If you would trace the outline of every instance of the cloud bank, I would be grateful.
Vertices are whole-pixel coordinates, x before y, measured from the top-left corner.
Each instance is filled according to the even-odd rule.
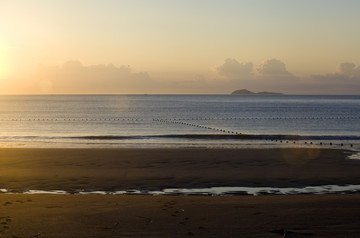
[[[357,66],[353,63],[345,62],[347,63],[342,63],[338,65],[337,70],[337,71],[339,74],[343,74],[347,76],[356,80],[360,80],[360,66],[356,67]]]
[[[353,63],[345,62],[339,64],[336,68],[335,72],[323,75],[312,75],[311,78],[313,83],[313,87],[318,89],[319,93],[340,94],[347,94],[360,95],[360,66],[355,67],[357,66]]]
[[[181,80],[171,80],[171,73],[163,80],[153,78],[146,72],[135,72],[128,66],[116,66],[112,64],[102,64],[86,66],[78,61],[69,61],[60,66],[38,66],[36,73],[27,79],[9,78],[3,81],[0,93],[15,94],[142,94],[146,93],[161,94],[228,94],[235,90],[245,88],[251,91],[271,91],[289,94],[360,94],[360,66],[349,62],[340,63],[332,73],[313,75],[301,78],[296,76],[288,70],[285,63],[278,59],[270,59],[263,61],[260,65],[255,65],[251,62],[240,62],[235,59],[229,58],[215,68],[215,72],[204,75],[187,75]]]
[[[228,79],[239,79],[237,80],[252,79],[262,77],[273,78],[286,77],[291,78],[294,76],[289,72],[287,71],[285,63],[277,59],[270,59],[263,62],[255,70],[252,62],[244,62],[240,63],[235,59],[227,58],[224,63],[216,68],[217,73],[222,76],[226,77]]]
[[[112,64],[104,65],[104,64],[88,66],[84,66],[78,61],[69,61],[58,67],[38,66],[36,77],[39,90],[43,93],[113,93],[128,93],[145,91],[154,86],[154,82],[146,72],[134,73],[130,67],[122,66],[117,67]]]
[[[324,75],[313,75],[314,78],[323,80],[327,80],[331,82],[340,82],[338,81],[349,82],[360,81],[360,66],[356,67],[357,66],[353,63],[346,62],[344,63],[340,63],[337,67],[335,72],[333,73],[328,74]]]
[[[215,68],[218,75],[228,80],[223,82],[223,88],[227,87],[227,90],[237,89],[241,88],[245,88],[250,89],[256,91],[273,91],[292,92],[294,91],[293,87],[295,86],[297,78],[287,70],[286,66],[287,65],[280,60],[276,59],[269,59],[264,61],[255,68],[253,62],[246,62],[240,63],[235,59],[227,58],[224,63]],[[215,80],[214,84],[221,82],[221,80]],[[220,88],[220,85],[217,86]]]
[[[215,85],[222,81],[222,85],[217,85],[218,88],[238,89],[245,88],[256,91],[273,91],[294,94],[351,94],[360,95],[360,66],[357,66],[353,63],[340,63],[337,67],[335,72],[323,75],[314,75],[304,78],[297,77],[287,70],[285,63],[278,59],[269,59],[264,61],[254,69],[252,62],[240,63],[235,59],[226,59],[224,63],[216,68],[218,75],[229,80],[225,82],[220,80],[213,82]]]

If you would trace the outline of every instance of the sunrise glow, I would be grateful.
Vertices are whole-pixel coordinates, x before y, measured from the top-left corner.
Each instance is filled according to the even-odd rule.
[[[226,94],[237,88],[247,88],[255,91],[270,90],[293,94],[355,94],[360,91],[359,31],[354,30],[354,22],[360,22],[360,2],[355,0],[337,1],[320,0],[290,1],[279,0],[239,1],[228,0],[194,1],[187,0],[178,2],[161,0],[137,1],[59,1],[26,0],[10,1],[0,2],[0,38],[9,40],[16,45],[16,51],[10,52],[8,42],[0,41],[1,78],[13,76],[9,89],[0,93],[17,92],[27,94],[58,93],[117,93],[121,94],[134,93],[145,93]],[[341,71],[339,77],[334,77],[342,63],[353,63],[356,78]],[[44,90],[44,80],[53,86]],[[73,62],[78,62],[71,70],[67,66]],[[91,79],[86,79],[90,73]],[[22,88],[26,84],[31,86]],[[262,71],[264,67],[269,70]]]
[[[9,76],[11,70],[9,69],[11,68],[10,61],[10,55],[9,50],[10,52],[10,47],[0,41],[0,79],[4,79],[10,76],[10,74]]]

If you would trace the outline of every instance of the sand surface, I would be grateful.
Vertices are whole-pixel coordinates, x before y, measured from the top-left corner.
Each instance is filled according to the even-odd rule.
[[[0,237],[18,238],[27,237],[360,237],[360,194],[296,195],[230,196],[166,196],[122,195],[70,195],[0,194]],[[0,149],[0,188],[16,192],[32,189],[47,190],[65,190],[73,193],[79,190],[105,190],[109,191],[132,189],[158,190],[164,188],[204,187],[221,186],[296,186],[330,184],[360,184],[360,161],[346,159],[349,151],[325,149],[301,149],[240,149],[236,150],[220,149],[83,149]]]
[[[203,196],[154,196],[132,195],[16,195],[0,194],[0,237],[134,237],[283,237],[285,229],[288,237],[360,237],[360,194],[334,195],[287,195],[215,197]]]
[[[155,190],[166,188],[203,188],[217,186],[258,186],[295,187],[308,185],[349,184],[360,184],[360,160],[350,160],[345,158],[350,152],[341,150],[323,149],[292,149],[285,149],[145,149],[0,149],[0,189],[4,188],[10,191],[22,191],[31,189],[40,190],[65,190],[71,192],[79,190],[105,190],[109,191],[134,189]]]

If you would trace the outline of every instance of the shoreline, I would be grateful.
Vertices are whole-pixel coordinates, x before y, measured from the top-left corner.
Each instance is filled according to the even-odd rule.
[[[334,149],[340,149],[356,151],[360,151],[359,136],[351,135],[322,135],[270,134],[250,134],[231,131],[219,130],[223,133],[217,134],[208,133],[202,134],[182,134],[154,135],[130,135],[124,136],[112,135],[84,136],[56,137],[38,136],[12,137],[0,138],[0,148],[43,148],[52,149],[56,148],[75,149],[160,149],[164,148],[173,149],[189,149],[193,148],[226,149],[269,148],[311,148]],[[203,129],[211,130],[216,129],[202,126]],[[174,121],[169,121],[169,123],[176,123],[175,118]]]
[[[63,190],[32,190],[14,191],[10,192],[6,189],[0,189],[0,194],[24,194],[35,195],[39,194],[46,195],[133,195],[156,196],[251,196],[274,195],[295,195],[299,194],[304,195],[339,194],[360,194],[360,185],[356,184],[350,184],[346,185],[324,185],[316,186],[294,187],[221,187],[199,188],[168,188],[156,191],[154,190],[137,190],[133,189],[131,190],[105,191],[85,190],[71,191],[71,192]]]
[[[170,188],[178,189],[189,188],[193,189],[219,187],[272,187],[279,188],[283,187],[295,188],[311,186],[360,184],[360,177],[358,173],[360,166],[360,160],[345,159],[354,152],[338,149],[302,148],[250,149],[210,149],[202,148],[180,149],[69,149],[1,148],[0,153],[0,188],[12,192],[35,190],[51,191],[56,190],[61,190],[71,193],[79,191],[107,191],[111,192],[132,190],[147,191],[159,191]]]

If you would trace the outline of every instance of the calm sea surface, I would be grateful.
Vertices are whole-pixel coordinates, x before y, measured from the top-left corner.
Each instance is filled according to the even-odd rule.
[[[262,145],[268,146],[306,145],[335,145],[354,148],[360,148],[360,96],[327,96],[253,95],[248,96],[232,95],[49,95],[45,96],[0,96],[0,147],[190,147],[194,146],[217,147],[245,147]]]

